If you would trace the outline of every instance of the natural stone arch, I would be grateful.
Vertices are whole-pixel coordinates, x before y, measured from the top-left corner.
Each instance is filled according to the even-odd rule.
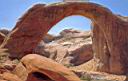
[[[37,75],[41,78],[40,79],[39,81],[43,81],[43,80],[45,81],[44,79],[48,79],[46,81],[81,81],[75,74],[64,66],[60,64],[55,62],[52,60],[42,56],[34,54],[29,54],[31,55],[27,55],[21,59],[21,63],[23,64],[25,68],[28,73],[28,76],[24,76],[28,78],[26,81],[30,81],[34,79],[35,78],[33,77],[38,78],[37,76],[31,76],[31,74],[37,74],[35,75],[39,74]],[[23,76],[25,75],[20,75]],[[37,79],[36,81],[38,81]],[[22,71],[21,72],[22,74]],[[42,77],[42,80],[41,79]]]
[[[90,19],[80,15],[72,15],[64,18],[52,27],[48,32],[49,34],[53,34],[57,35],[61,33],[63,30],[68,29],[73,29],[78,30],[82,31],[80,30],[85,31],[90,31],[91,29],[91,20]],[[78,20],[79,18],[80,20],[81,21]],[[82,24],[81,22],[82,20]]]
[[[101,6],[96,4],[90,3],[72,3],[68,2],[70,3],[60,3],[48,5],[40,4],[36,5],[29,10],[22,18],[21,17],[19,22],[18,22],[13,30],[17,28],[19,29],[11,36],[11,37],[6,46],[9,50],[10,53],[12,53],[11,56],[14,57],[21,57],[30,52],[32,52],[33,48],[37,46],[37,44],[42,38],[49,30],[51,27],[64,18],[68,16],[75,15],[81,15],[86,17],[92,20],[92,22],[97,21],[98,17],[99,14],[99,17],[102,12],[102,14],[106,13],[110,14],[110,12]],[[19,43],[15,43],[15,41],[19,41]],[[14,43],[13,44],[13,45],[10,44]],[[11,47],[8,46],[12,45],[11,46]],[[23,40],[25,41],[20,41]],[[21,48],[16,48],[19,47]],[[13,50],[16,49],[15,51]],[[15,34],[16,33],[18,34]],[[35,39],[37,40],[34,40]],[[30,47],[31,46],[33,47]]]
[[[18,64],[13,70],[12,72],[3,72],[1,75],[2,78],[1,79],[8,81],[81,81],[79,77],[73,72],[64,66],[48,58],[35,54],[31,54],[24,56]]]
[[[59,3],[47,5],[43,4],[40,4],[36,5],[29,10],[20,20],[17,24],[15,28],[13,30],[17,28],[19,29],[13,34],[5,47],[8,48],[10,53],[11,53],[11,57],[15,57],[19,58],[29,53],[32,53],[33,50],[48,31],[50,28],[58,22],[65,17],[73,15],[80,15],[84,16],[88,18],[92,21],[94,25],[96,25],[98,29],[95,30],[100,30],[101,34],[102,34],[105,41],[105,45],[106,47],[110,55],[110,59],[109,57],[107,68],[108,70],[107,72],[119,74],[126,74],[128,71],[128,67],[127,63],[128,61],[127,56],[128,56],[127,52],[128,53],[127,47],[128,49],[128,35],[127,37],[128,31],[128,22],[125,21],[121,19],[112,13],[111,11],[104,7],[100,5],[92,3],[76,2],[68,2],[64,3]],[[104,62],[100,59],[99,59],[101,63],[103,63],[104,66]],[[101,51],[101,47],[105,47],[104,46],[100,46],[98,50],[100,49]],[[101,54],[100,58],[104,57]],[[96,39],[95,42],[98,42]],[[99,42],[97,45],[100,44]],[[93,50],[96,51],[96,49]]]

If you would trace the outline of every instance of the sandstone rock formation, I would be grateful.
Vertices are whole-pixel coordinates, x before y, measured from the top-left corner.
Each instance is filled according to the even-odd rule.
[[[6,46],[9,50],[9,53],[10,51],[12,57],[21,57],[28,53],[33,51],[33,50],[41,40],[51,27],[65,17],[72,15],[78,14],[81,15],[86,16],[90,18],[90,16],[91,16],[91,20],[94,15],[95,17],[97,16],[96,13],[98,13],[98,11],[95,11],[95,13],[93,9],[97,9],[97,10],[101,8],[101,11],[103,11],[103,13],[110,13],[109,11],[102,7],[102,6],[91,3],[77,3],[73,2],[75,3],[62,3],[64,4],[59,3],[45,6],[44,4],[40,4],[36,5],[27,12],[20,20],[17,24],[15,28],[13,29],[14,31],[17,27],[18,29],[11,37],[11,38]],[[33,22],[35,21],[37,21],[33,24],[29,22]],[[14,40],[18,42],[14,44]],[[23,40],[26,39],[25,41],[20,41],[18,40]],[[75,7],[79,9],[77,9],[73,8]],[[86,11],[86,12],[83,11],[87,10]],[[93,11],[93,13],[90,12]],[[23,23],[24,21],[26,23]],[[71,12],[73,13],[68,13]],[[27,15],[30,14],[29,16]],[[22,25],[19,24],[21,24],[22,22]],[[36,15],[35,13],[36,11]],[[99,13],[101,13],[100,11]],[[33,15],[34,13],[34,17]],[[88,15],[89,13],[90,15]],[[28,31],[30,32],[27,32]],[[14,45],[11,45],[12,44]],[[12,47],[9,47],[10,46]]]
[[[85,63],[90,60],[93,59],[92,46],[91,44],[87,44],[89,45],[84,45],[80,48],[75,50],[75,51],[72,52],[72,57],[74,57],[71,61],[72,64],[76,66],[81,64]]]
[[[43,4],[40,4],[36,5],[33,7],[22,17],[13,30],[18,29],[15,33],[12,34],[10,39],[5,47],[9,49],[10,54],[11,53],[10,57],[15,58],[20,58],[27,54],[32,53],[33,50],[41,40],[46,34],[49,30],[54,25],[64,18],[68,16],[75,15],[80,15],[89,18],[92,22],[94,24],[94,30],[99,30],[102,35],[103,41],[102,40],[100,37],[99,40],[103,42],[103,45],[104,46],[99,46],[102,44],[99,44],[100,42],[97,40],[95,40],[95,36],[99,37],[98,32],[96,33],[92,32],[94,33],[94,40],[96,44],[98,43],[98,44],[97,49],[94,49],[96,55],[96,57],[99,52],[96,51],[103,49],[103,48],[100,47],[104,47],[103,53],[104,54],[99,54],[102,56],[98,56],[99,63],[97,64],[101,64],[101,68],[105,66],[106,66],[106,69],[102,69],[102,71],[106,71],[110,73],[121,74],[127,74],[128,72],[128,57],[127,59],[128,53],[128,35],[127,37],[128,31],[128,22],[118,17],[114,14],[108,9],[100,5],[92,3],[86,2],[88,3],[80,2],[68,2],[64,3],[59,3],[47,5]],[[99,58],[108,58],[106,59],[101,59]],[[96,24],[97,27],[95,27]]]
[[[42,40],[36,48],[34,53],[43,55],[44,56],[52,59],[59,63],[63,64],[67,66],[78,65],[82,64],[93,58],[92,47],[91,32],[89,31],[83,31],[71,29],[66,29],[61,32],[60,31],[60,35],[56,36],[54,41],[47,43],[42,43]]]
[[[1,75],[2,79],[0,78],[0,81],[24,81],[20,79],[18,76],[9,72],[6,72]],[[2,80],[2,79],[4,79]]]
[[[15,71],[13,72],[17,74],[18,74],[19,77],[23,77],[22,80],[26,78],[27,77],[27,80],[25,81],[32,81],[35,77],[35,81],[43,81],[43,79],[47,81],[81,81],[75,74],[60,64],[57,63],[49,59],[35,54],[30,54],[32,55],[28,55],[22,58],[21,62],[23,65],[22,67],[16,67]],[[28,76],[25,77],[24,76],[26,75],[25,72],[28,72]],[[24,70],[25,68],[26,70],[26,71]],[[21,64],[19,65],[21,66]],[[19,73],[20,71],[20,75]],[[46,80],[47,79],[49,80]]]
[[[53,60],[47,58],[36,54],[31,54],[29,55],[28,55],[22,58],[20,62],[21,63],[18,63],[16,67],[11,71],[12,70],[3,71],[5,72],[0,73],[0,81],[3,81],[1,80],[6,81],[82,81],[74,74],[76,73],[74,73],[62,65],[53,61]]]
[[[94,53],[95,57],[94,55],[95,58],[98,62],[97,67],[98,65],[98,70],[102,71],[109,72],[110,68],[110,64],[109,66],[110,62],[110,59],[109,61],[110,57],[110,51],[109,53],[107,43],[103,34],[103,33],[95,23],[92,30],[93,32],[93,41],[92,39],[93,43],[93,49]]]

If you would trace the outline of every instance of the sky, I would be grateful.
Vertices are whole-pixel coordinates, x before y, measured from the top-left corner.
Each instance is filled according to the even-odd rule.
[[[33,5],[38,3],[42,3],[49,4],[57,2],[62,2],[62,0],[1,0],[0,3],[0,29],[7,29],[11,30],[11,29],[16,26],[15,25],[19,18]],[[49,33],[53,34],[57,34],[64,29],[69,29],[71,28],[81,30],[90,30],[90,25],[91,21],[85,17],[76,15],[72,15],[74,16],[70,16],[65,18],[58,23],[53,27],[52,28],[49,32]],[[118,14],[125,16],[128,16],[128,0],[90,0],[90,2],[92,2],[100,4],[110,9],[113,13]]]

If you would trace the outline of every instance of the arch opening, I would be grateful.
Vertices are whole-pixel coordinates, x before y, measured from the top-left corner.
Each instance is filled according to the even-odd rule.
[[[92,50],[92,46],[91,29],[91,25],[92,21],[84,16],[78,15],[71,15],[73,16],[69,16],[64,18],[63,19],[53,26],[51,28],[47,34],[43,39],[45,43],[49,45],[53,47],[54,48],[47,49],[47,46],[45,47],[44,45],[42,48],[39,46],[37,49],[37,51],[39,47],[39,51],[40,51],[45,48],[45,49],[47,50],[44,50],[44,51],[42,55],[46,56],[46,54],[48,54],[47,58],[52,58],[54,60],[67,66],[73,65],[71,66],[77,66],[87,62],[93,58]],[[61,59],[58,59],[58,56],[62,53],[59,52],[60,50],[64,52],[65,53],[61,55],[64,57],[59,57]],[[55,45],[53,44],[59,44],[60,46],[61,47],[57,47],[56,45],[54,46],[56,47],[52,46],[52,44]],[[73,51],[74,52],[70,53],[69,49],[73,49]],[[56,49],[56,51],[52,52],[50,51],[53,50]],[[71,42],[69,43],[67,45],[67,42]],[[66,62],[63,61],[67,60],[66,61]],[[80,46],[78,45],[81,44]],[[39,52],[37,53],[40,54]],[[70,59],[67,58],[72,58]],[[61,42],[58,42],[59,41]],[[80,47],[77,47],[78,46]],[[60,49],[61,48],[63,49]]]
[[[39,72],[32,72],[34,73],[30,73],[28,76],[26,81],[55,81],[53,80],[46,75]]]
[[[53,26],[52,27],[48,32],[50,34],[57,35],[62,31],[65,29],[72,29],[84,31],[90,31],[91,29],[91,20],[88,18],[84,16],[80,15],[70,15],[72,16],[68,16],[59,21],[58,23]]]

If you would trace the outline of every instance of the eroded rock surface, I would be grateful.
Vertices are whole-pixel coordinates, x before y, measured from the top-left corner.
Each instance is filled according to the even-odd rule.
[[[81,81],[73,72],[66,68],[62,65],[57,63],[50,59],[34,54],[30,54],[32,55],[28,55],[22,58],[21,62],[25,67],[27,71],[25,71],[29,73],[27,74],[30,74],[30,75],[27,81],[31,81],[33,79],[31,78],[32,76],[31,74],[34,74],[35,76],[37,75],[44,76],[44,80],[45,80],[47,75],[47,79],[49,77],[48,81],[49,81],[50,78],[52,80],[50,81],[54,80],[52,81]],[[24,71],[21,69],[19,69],[19,72],[23,73],[22,77],[23,75],[24,77]],[[41,81],[43,81],[43,76],[42,79]],[[41,80],[36,80],[39,81]]]
[[[2,74],[1,77],[3,78],[0,78],[0,81],[24,81],[22,80],[16,75],[9,72],[6,72]]]
[[[42,40],[36,48],[34,53],[43,55],[44,56],[52,59],[59,63],[63,64],[67,66],[78,65],[82,64],[88,61],[93,58],[92,46],[91,33],[90,31],[83,31],[71,29],[66,29],[59,33],[61,34],[53,38],[56,39],[51,42],[43,44]]]
[[[21,59],[20,63],[18,63],[16,67],[11,71],[12,70],[7,70],[1,73],[0,74],[0,81],[4,80],[7,81],[82,81],[74,74],[76,73],[74,73],[67,68],[60,64],[48,58],[35,54],[30,54],[26,56],[25,56]],[[0,70],[1,72],[1,68]]]
[[[65,3],[59,3],[47,5],[43,4],[40,4],[36,5],[30,9],[29,10],[20,20],[17,24],[13,30],[18,29],[15,33],[12,34],[10,39],[5,47],[9,49],[10,55],[10,57],[15,58],[20,58],[27,54],[32,53],[34,48],[36,47],[41,40],[46,34],[49,30],[54,25],[64,18],[68,16],[75,15],[79,15],[84,16],[88,18],[92,21],[92,23],[97,25],[96,30],[100,30],[100,34],[102,34],[103,42],[103,46],[98,45],[98,49],[94,49],[95,53],[99,55],[97,51],[103,49],[103,48],[100,47],[104,47],[104,50],[105,51],[107,51],[107,56],[106,54],[99,56],[98,55],[99,64],[101,64],[101,68],[103,68],[105,64],[106,68],[104,69],[100,69],[98,70],[105,71],[106,71],[110,73],[121,74],[127,74],[128,72],[128,49],[127,51],[128,47],[128,22],[122,19],[114,14],[108,9],[100,5],[92,3],[76,2],[69,2]],[[95,34],[94,36],[101,37],[96,33],[92,32]],[[99,44],[99,40],[95,40],[95,43]],[[101,38],[100,38],[99,39],[101,42],[102,40]],[[101,58],[105,58],[106,59],[101,59]],[[102,52],[102,53],[106,53],[106,52]]]

